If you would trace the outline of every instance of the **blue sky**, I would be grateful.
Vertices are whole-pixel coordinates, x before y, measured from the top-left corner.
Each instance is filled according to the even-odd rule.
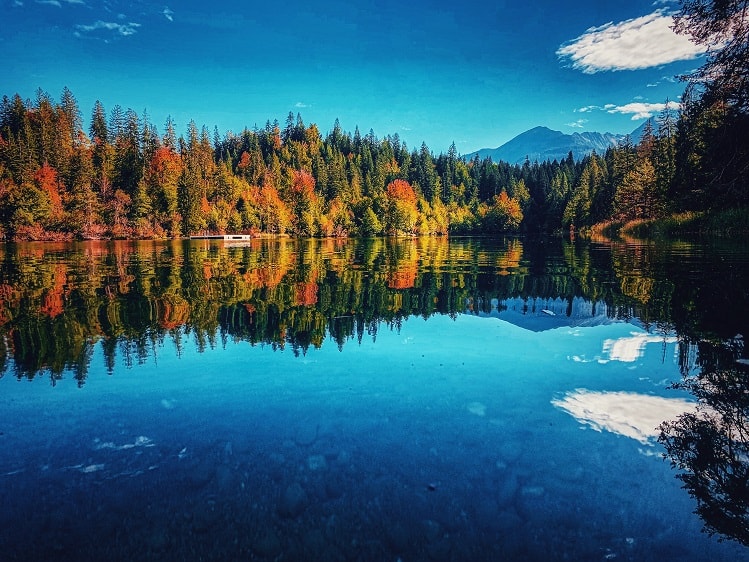
[[[0,45],[3,55],[0,94],[33,99],[39,86],[58,100],[65,85],[76,95],[87,126],[95,100],[99,99],[108,112],[116,104],[147,114],[160,131],[169,114],[183,133],[190,119],[213,130],[238,132],[277,118],[282,125],[289,111],[300,113],[305,123],[316,123],[324,135],[338,117],[344,130],[374,131],[379,138],[397,132],[411,149],[425,142],[434,153],[445,152],[453,140],[460,154],[498,146],[537,124],[563,131],[631,132],[648,116],[657,113],[667,99],[677,102],[685,86],[673,78],[701,65],[703,50],[669,30],[670,16],[678,4],[667,0],[494,2],[426,0],[303,1],[287,0],[283,2],[175,0],[169,3],[110,0],[0,0]]]

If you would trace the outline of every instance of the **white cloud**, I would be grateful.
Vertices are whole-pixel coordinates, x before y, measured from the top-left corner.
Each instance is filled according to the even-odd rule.
[[[599,27],[590,28],[582,35],[557,49],[557,54],[560,59],[570,61],[572,67],[588,74],[607,71],[643,69],[662,65],[677,61],[694,59],[704,53],[704,49],[690,41],[686,36],[676,34],[671,28],[674,19],[660,9],[651,14],[617,23],[610,22]]]
[[[667,108],[674,111],[679,110],[681,106],[678,102],[669,101],[666,103],[652,103],[644,101],[638,101],[645,99],[641,96],[636,96],[634,101],[626,104],[620,105],[609,103],[602,106],[594,105],[585,106],[574,110],[574,112],[585,113],[595,111],[605,111],[611,114],[617,114],[632,115],[631,120],[637,120],[650,118]],[[584,122],[584,120],[577,120],[578,124]],[[575,126],[572,124],[566,124],[569,126]]]
[[[173,19],[174,12],[167,6],[163,10],[162,14],[166,17],[165,18],[171,22]]]
[[[579,389],[573,392],[569,392],[563,397],[552,400],[553,405],[571,415],[581,423],[597,431],[607,431],[634,439],[643,444],[652,445],[659,434],[658,426],[664,421],[674,419],[686,412],[694,412],[697,405],[680,398],[670,398],[627,392],[602,392]]]
[[[36,0],[36,3],[41,4],[49,5],[59,7],[61,7],[61,3],[57,0]]]
[[[129,36],[136,33],[141,24],[131,22],[122,24],[113,22],[105,22],[100,20],[90,25],[85,25],[81,24],[76,26],[76,29],[83,32],[91,32],[101,30],[112,31],[121,36]]]
[[[303,102],[299,101],[301,102],[297,102],[295,105],[296,108],[306,108],[310,107],[309,104],[307,104]]]
[[[584,128],[584,124],[588,122],[588,120],[586,119],[579,119],[575,121],[570,123],[567,123],[566,126],[574,128]]]
[[[633,102],[619,106],[612,106],[607,109],[608,113],[615,114],[632,114],[631,120],[647,119],[667,108],[670,110],[678,110],[681,104],[670,101],[667,103]]]
[[[655,82],[647,84],[647,87],[656,87],[660,85],[665,82],[668,83],[675,83],[677,80],[674,76],[670,75],[665,75]]]

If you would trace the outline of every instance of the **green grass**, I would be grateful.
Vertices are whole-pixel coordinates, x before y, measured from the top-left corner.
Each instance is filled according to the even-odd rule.
[[[641,219],[630,221],[625,223],[612,221],[597,224],[591,227],[591,233],[609,238],[622,237],[645,238],[672,238],[687,235],[705,235],[731,237],[745,234],[749,234],[749,208],[738,208],[719,211],[695,212],[684,212],[657,219]]]

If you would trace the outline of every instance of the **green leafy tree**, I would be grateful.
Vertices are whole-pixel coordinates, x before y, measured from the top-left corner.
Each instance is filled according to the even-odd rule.
[[[115,189],[120,189],[131,197],[135,195],[143,173],[144,163],[144,156],[142,152],[140,120],[137,114],[130,108],[125,115],[125,125],[121,134],[116,136],[115,155],[113,170],[113,184]]]
[[[656,175],[656,190],[659,196],[664,202],[664,207],[671,194],[676,174],[676,120],[670,103],[667,99],[666,106],[658,117],[658,127],[653,157],[653,163]]]
[[[643,158],[637,164],[624,178],[616,193],[614,202],[616,217],[621,220],[629,220],[647,218],[652,218],[660,214],[660,206],[655,196],[657,179],[654,167],[649,158]]]
[[[441,195],[438,183],[439,178],[436,172],[435,164],[431,153],[426,144],[422,143],[419,153],[415,153],[412,159],[412,165],[416,167],[412,175],[413,181],[418,187],[423,195],[428,201],[432,201],[436,196]]]
[[[571,189],[569,176],[564,169],[558,169],[550,183],[550,188],[546,195],[547,221],[546,228],[550,230],[561,227],[563,214],[571,193]]]
[[[571,225],[576,227],[589,226],[594,223],[594,203],[600,200],[599,206],[603,207],[603,202],[598,197],[606,179],[605,163],[594,152],[588,159],[563,213],[563,226],[567,227]],[[598,213],[603,219],[606,215],[602,211]]]
[[[85,143],[80,143],[71,161],[69,173],[70,197],[68,205],[70,225],[72,230],[78,237],[86,239],[99,238],[103,235],[104,229],[101,216],[101,203],[94,187],[95,179],[93,160],[93,148]]]
[[[364,212],[360,228],[360,233],[364,236],[375,236],[382,233],[383,228],[381,223],[371,206],[367,206]]]

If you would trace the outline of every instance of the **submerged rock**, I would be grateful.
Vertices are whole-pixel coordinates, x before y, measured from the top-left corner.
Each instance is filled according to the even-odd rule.
[[[277,534],[271,528],[261,533],[253,543],[252,546],[252,550],[261,557],[269,559],[275,559],[282,551],[282,546]]]
[[[294,441],[296,445],[306,447],[312,445],[317,441],[319,433],[319,424],[314,425],[310,423],[299,426],[296,430],[294,436]]]
[[[216,508],[215,504],[207,502],[207,503],[198,507],[194,512],[192,516],[192,527],[195,532],[200,533],[206,533],[215,525],[216,525],[220,517],[220,511]]]
[[[217,466],[215,475],[218,488],[223,492],[225,492],[233,488],[235,481],[234,474],[231,468],[224,464]]]
[[[442,538],[443,534],[441,525],[438,522],[431,519],[427,519],[422,521],[422,525],[424,532],[426,538],[429,543],[433,543],[437,541]]]
[[[287,487],[281,497],[278,507],[278,512],[282,517],[293,518],[298,517],[306,509],[309,500],[306,492],[298,482],[295,482]]]
[[[514,502],[519,486],[517,475],[513,473],[511,473],[504,476],[497,487],[496,499],[499,506],[501,507],[510,505]]]
[[[163,409],[169,410],[173,410],[176,406],[176,401],[171,399],[163,399],[159,402]]]
[[[336,478],[328,478],[325,483],[325,492],[328,499],[334,500],[339,498],[343,495],[345,490],[344,485],[339,478],[335,477]]]
[[[517,438],[512,439],[508,438],[499,446],[498,455],[499,453],[499,459],[506,464],[513,464],[523,455],[524,449],[524,444],[521,439]]]
[[[436,542],[427,545],[426,549],[430,559],[437,562],[442,561],[447,561],[452,559],[451,554],[451,546],[450,542],[446,537]]]
[[[483,417],[486,415],[486,407],[483,403],[477,402],[472,402],[467,405],[467,410],[471,413],[478,416]]]
[[[531,496],[540,497],[544,495],[545,489],[541,486],[535,486],[530,485],[526,486],[523,486],[520,493],[524,496]]]
[[[327,462],[325,456],[321,455],[312,455],[308,457],[307,462],[308,468],[313,471],[321,471],[327,469]]]
[[[326,552],[327,542],[323,534],[319,529],[311,529],[304,535],[303,544],[305,551],[309,553],[316,553],[320,554]]]
[[[504,533],[511,533],[515,532],[522,527],[523,521],[514,509],[511,507],[507,509],[499,512],[493,522],[495,528]]]
[[[411,536],[408,530],[399,522],[395,522],[386,529],[386,536],[387,544],[393,552],[400,554],[407,551],[411,544]]]
[[[186,475],[185,476],[185,480],[186,484],[195,489],[201,488],[205,486],[211,481],[215,474],[216,468],[214,463],[207,459],[196,460],[185,466]]]
[[[165,528],[157,528],[153,530],[148,539],[148,545],[153,551],[158,552],[162,552],[166,550],[169,546],[169,534]]]

